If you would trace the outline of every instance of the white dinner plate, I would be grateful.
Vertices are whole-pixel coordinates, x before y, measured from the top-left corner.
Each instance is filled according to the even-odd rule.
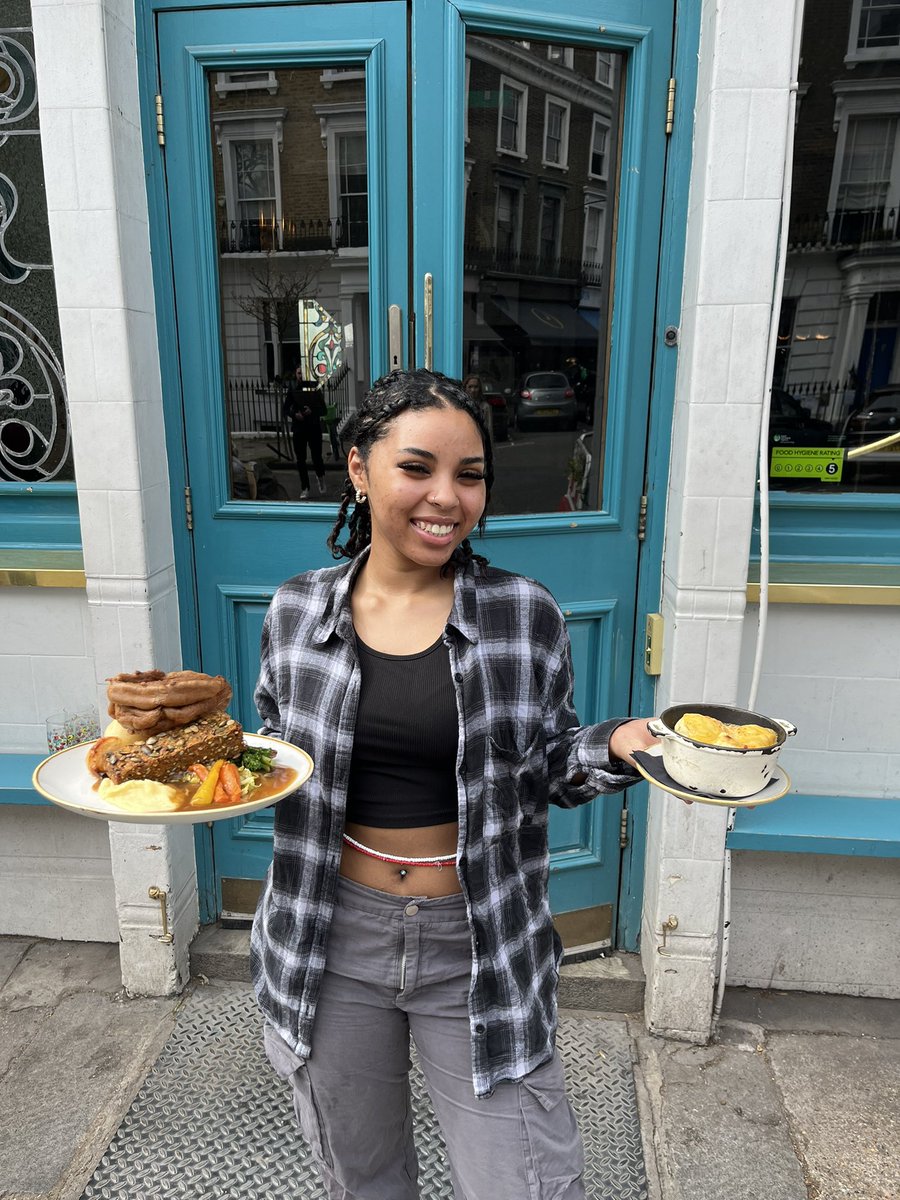
[[[92,742],[83,743],[57,752],[42,761],[34,771],[32,781],[35,789],[54,804],[87,817],[104,820],[143,824],[191,824],[239,817],[271,805],[295,791],[309,779],[314,767],[313,760],[305,751],[289,743],[266,736],[244,733],[244,743],[251,748],[262,747],[276,750],[273,766],[292,768],[298,776],[282,789],[261,799],[252,799],[240,804],[175,811],[132,812],[119,808],[105,800],[93,789],[97,779],[87,768],[87,752]]]
[[[750,807],[771,802],[782,797],[790,790],[791,780],[785,771],[776,764],[773,768],[769,781],[761,790],[748,797],[737,798],[694,791],[676,782],[667,772],[662,761],[662,747],[657,746],[648,750],[632,752],[637,769],[647,781],[665,791],[682,799],[701,803],[735,808]]]

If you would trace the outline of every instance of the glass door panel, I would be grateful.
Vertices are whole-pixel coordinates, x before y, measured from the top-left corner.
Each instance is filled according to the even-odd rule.
[[[621,111],[626,65],[625,54],[588,47],[466,33],[464,269],[463,273],[463,375],[481,390],[494,435],[498,480],[491,499],[494,516],[600,508],[613,280],[613,229],[619,176]]]
[[[232,499],[262,502],[335,499],[344,475],[340,435],[370,381],[368,168],[365,70],[354,63],[307,67],[262,64],[246,71],[210,70],[206,72],[218,265],[225,443]]]

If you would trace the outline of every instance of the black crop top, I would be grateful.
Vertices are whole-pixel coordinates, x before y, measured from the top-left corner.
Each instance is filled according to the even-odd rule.
[[[370,649],[357,637],[361,683],[348,790],[346,820],[376,828],[417,828],[452,822],[458,819],[456,764],[458,741],[458,716],[448,651],[442,639],[423,652],[411,655],[390,655]]]

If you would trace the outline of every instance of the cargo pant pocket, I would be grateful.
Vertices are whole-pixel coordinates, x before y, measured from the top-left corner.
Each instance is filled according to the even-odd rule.
[[[323,1132],[322,1122],[305,1062],[298,1057],[268,1022],[264,1027],[263,1037],[266,1056],[275,1073],[282,1079],[291,1082],[294,1109],[300,1129],[316,1160],[330,1168],[334,1165]]]
[[[583,1178],[584,1164],[582,1141],[571,1105],[566,1094],[564,1073],[561,1061],[556,1056],[525,1077],[520,1083],[520,1103],[527,1157],[529,1164],[534,1200],[582,1200],[585,1195]]]

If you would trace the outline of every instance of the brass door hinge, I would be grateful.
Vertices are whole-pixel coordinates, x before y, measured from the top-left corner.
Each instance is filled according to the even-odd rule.
[[[671,77],[668,82],[666,121],[665,131],[667,136],[672,134],[674,126],[674,120],[676,81],[675,77]]]
[[[640,543],[645,539],[647,523],[648,499],[647,495],[642,495],[640,499],[639,514],[637,538]]]
[[[188,531],[193,531],[193,526],[192,494],[190,486],[186,486],[184,489],[186,524]]]
[[[625,849],[628,844],[628,810],[624,806],[621,811],[620,818],[619,844],[621,849]]]
[[[156,123],[157,139],[158,143],[161,147],[165,145],[164,112],[163,114],[163,99],[161,94],[156,94],[155,99]]]

